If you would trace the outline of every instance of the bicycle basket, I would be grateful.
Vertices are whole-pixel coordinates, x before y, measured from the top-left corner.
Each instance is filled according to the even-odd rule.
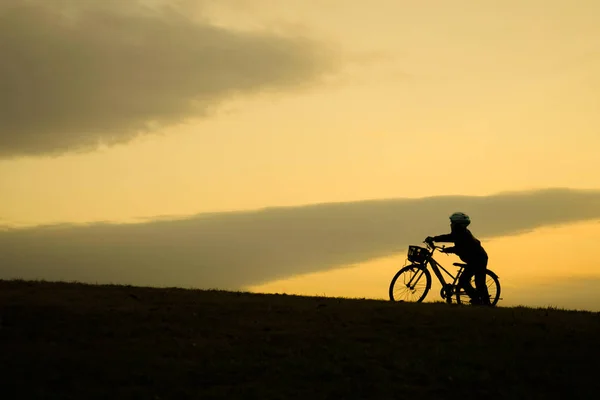
[[[408,249],[408,257],[407,255],[408,260],[414,263],[420,263],[420,264],[425,262],[429,254],[428,250],[425,248],[417,246],[411,245],[410,245]]]

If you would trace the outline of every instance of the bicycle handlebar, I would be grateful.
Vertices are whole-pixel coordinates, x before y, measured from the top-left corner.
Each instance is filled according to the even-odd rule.
[[[444,252],[445,246],[436,246],[435,244],[425,241],[422,242],[425,243],[426,243],[428,248],[432,250],[432,252],[436,250],[438,250],[442,252]]]

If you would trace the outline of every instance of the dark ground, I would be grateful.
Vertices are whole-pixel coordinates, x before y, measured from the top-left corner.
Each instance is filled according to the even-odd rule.
[[[309,399],[446,399],[450,398],[511,399],[594,399],[600,391],[600,313],[520,308],[487,309],[441,304],[403,304],[381,301],[184,290],[0,280],[0,380],[3,399]]]

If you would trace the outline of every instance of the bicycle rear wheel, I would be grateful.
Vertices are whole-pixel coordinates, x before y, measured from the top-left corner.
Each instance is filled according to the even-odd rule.
[[[431,287],[431,275],[424,265],[416,264],[411,264],[400,269],[393,278],[390,284],[389,291],[389,296],[391,301],[422,302],[428,293]]]
[[[501,289],[500,284],[498,277],[494,272],[490,270],[486,270],[486,285],[487,287],[491,305],[494,306],[496,305],[500,298]],[[456,293],[456,300],[458,304],[470,304],[470,298],[463,289],[459,289]],[[472,277],[470,282],[473,287],[476,287],[474,277]]]

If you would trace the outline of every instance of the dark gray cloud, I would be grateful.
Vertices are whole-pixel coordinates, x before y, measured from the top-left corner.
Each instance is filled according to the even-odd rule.
[[[538,227],[600,218],[600,191],[547,190],[478,197],[452,196],[326,204],[225,213],[203,214],[177,220],[164,220],[134,224],[96,224],[84,226],[65,225],[7,230],[0,233],[0,278],[15,278],[63,280],[144,285],[236,289],[301,274],[337,268],[404,251],[410,243],[419,244],[427,235],[448,232],[448,215],[455,210],[467,211],[473,217],[472,231],[482,239],[520,233]]]
[[[217,26],[206,20],[189,18],[189,9],[181,5],[166,5],[150,7],[142,0],[117,1],[63,0],[1,0],[0,6],[0,158],[28,155],[54,154],[93,149],[100,143],[109,144],[125,142],[139,134],[150,132],[155,127],[179,123],[190,117],[203,116],[223,100],[238,94],[252,93],[267,89],[284,89],[312,82],[334,68],[336,59],[328,49],[307,38],[283,36],[265,32],[244,32]]]

